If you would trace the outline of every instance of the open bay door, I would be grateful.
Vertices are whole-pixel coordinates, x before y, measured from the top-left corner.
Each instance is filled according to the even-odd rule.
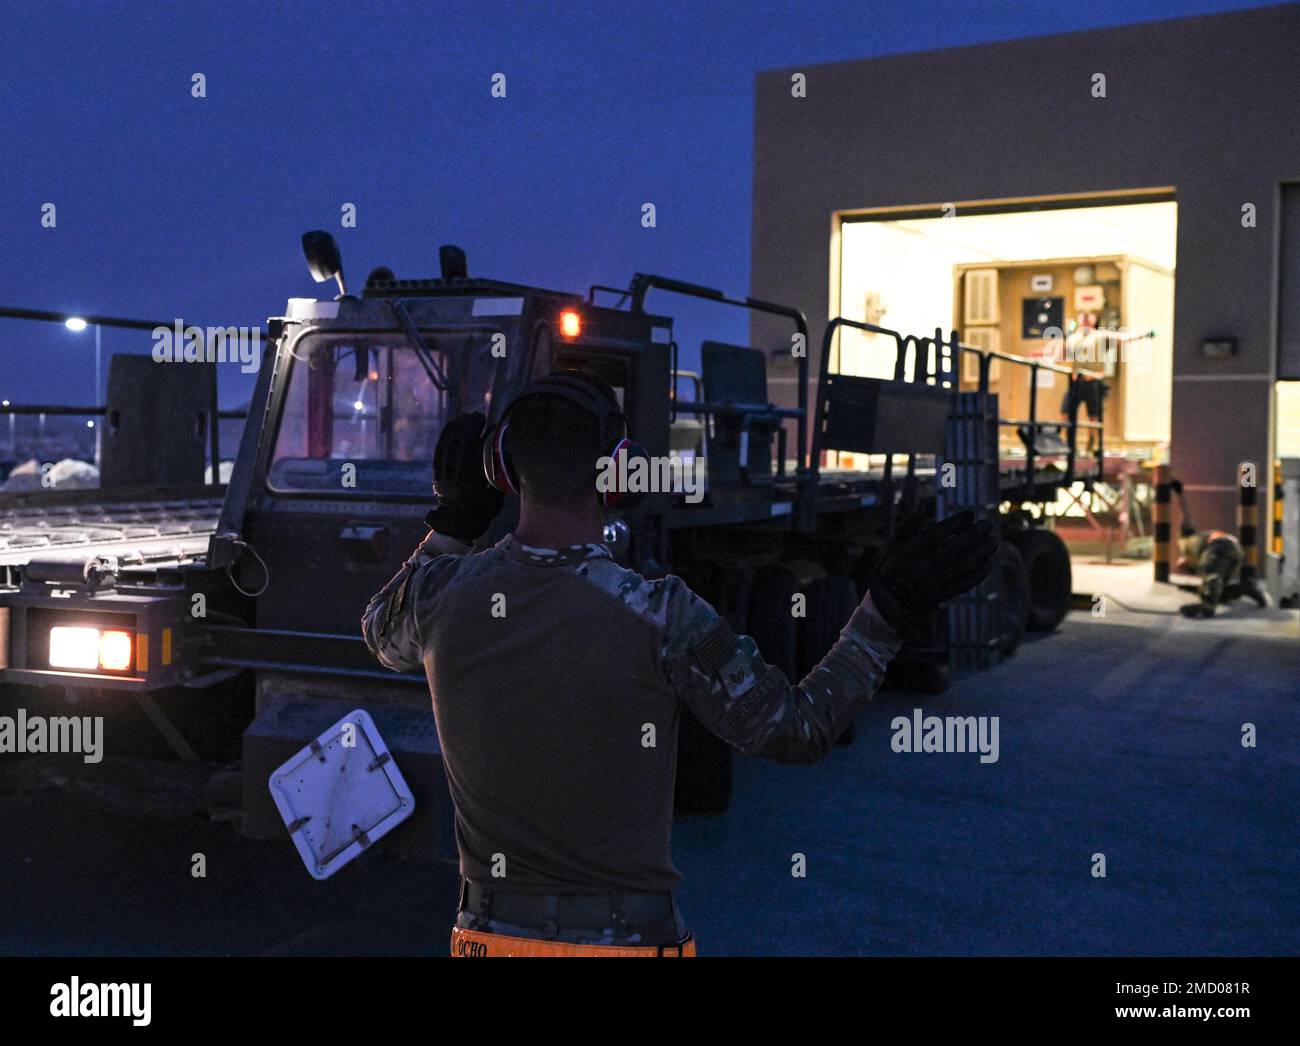
[[[1122,427],[1119,431],[1126,442],[1160,444],[1170,441],[1171,424],[1173,356],[1174,278],[1169,272],[1136,259],[1128,259],[1124,266],[1122,313],[1128,330],[1138,336],[1117,346],[1122,359],[1118,368],[1121,385],[1119,398],[1122,412]]]

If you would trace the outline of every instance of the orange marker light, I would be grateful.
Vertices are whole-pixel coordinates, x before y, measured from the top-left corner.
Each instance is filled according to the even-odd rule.
[[[99,648],[99,667],[111,671],[125,671],[130,668],[132,639],[131,634],[124,631],[108,630],[101,633]]]
[[[559,322],[560,333],[567,338],[577,338],[581,332],[581,319],[578,313],[572,310],[566,310],[560,313]]]

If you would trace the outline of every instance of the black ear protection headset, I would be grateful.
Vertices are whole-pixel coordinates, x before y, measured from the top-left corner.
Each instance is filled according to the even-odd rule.
[[[623,452],[629,458],[648,457],[648,453],[630,438],[626,415],[620,407],[612,387],[598,377],[581,371],[566,370],[554,372],[533,382],[506,408],[501,417],[484,437],[482,455],[484,474],[492,486],[506,493],[520,494],[520,484],[506,445],[510,413],[523,398],[538,394],[552,395],[574,403],[596,418],[599,432],[599,446],[605,449],[605,455],[617,462]],[[606,509],[631,503],[637,497],[613,484],[608,491],[597,491],[602,504]]]

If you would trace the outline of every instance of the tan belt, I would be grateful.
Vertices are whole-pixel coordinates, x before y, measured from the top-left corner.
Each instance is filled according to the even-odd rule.
[[[689,936],[679,944],[663,946],[588,945],[502,935],[455,927],[451,937],[451,957],[696,957],[694,937]]]

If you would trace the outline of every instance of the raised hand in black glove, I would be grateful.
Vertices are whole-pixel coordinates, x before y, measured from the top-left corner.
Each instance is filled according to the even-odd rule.
[[[939,604],[968,590],[981,581],[990,571],[997,545],[993,522],[986,519],[976,522],[971,511],[965,510],[938,523],[922,527],[922,515],[918,510],[901,525],[877,565],[868,586],[874,603],[889,624],[905,638],[918,639],[923,637],[931,616]]]
[[[425,522],[436,532],[470,544],[485,531],[502,507],[504,494],[490,485],[484,474],[482,459],[482,442],[486,421],[484,414],[478,411],[456,417],[443,427],[434,453],[434,490],[438,498],[437,507],[426,515]]]

